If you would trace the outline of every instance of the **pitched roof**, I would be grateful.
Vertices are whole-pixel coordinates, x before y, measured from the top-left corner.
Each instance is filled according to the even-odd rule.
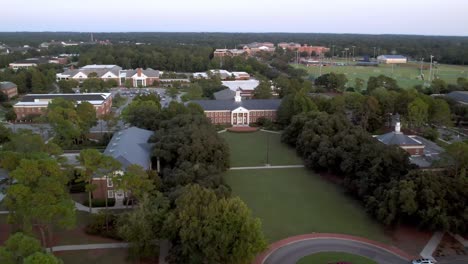
[[[222,81],[222,85],[227,87],[234,91],[235,91],[240,88],[240,89],[245,91],[248,90],[253,90],[258,87],[260,83],[259,81],[254,79],[249,79],[251,80],[244,80],[226,81]]]
[[[448,93],[446,96],[456,101],[464,104],[468,104],[468,91],[455,91]]]
[[[87,65],[78,69],[69,69],[62,73],[57,75],[66,76],[64,75],[73,76],[80,72],[84,73],[87,77],[90,73],[94,72],[96,73],[98,77],[103,77],[106,73],[110,72],[117,76],[119,76],[119,72],[123,69],[122,68],[116,65]]]
[[[252,99],[250,100],[243,100],[240,102],[236,102],[233,100],[195,100],[190,102],[199,104],[204,110],[213,111],[229,110],[230,111],[237,109],[239,107],[243,107],[249,110],[277,110],[281,103],[281,99]]]
[[[147,68],[149,69],[142,69],[142,74],[143,74],[148,77],[153,78],[159,78],[160,74],[161,73],[157,70],[153,70],[155,69]],[[125,70],[120,73],[125,73],[127,78],[129,78],[133,76],[138,73],[138,69],[130,70]]]
[[[0,89],[8,89],[17,87],[17,85],[11,82],[0,82]]]
[[[213,93],[213,95],[216,100],[233,100],[236,94],[236,92],[228,88],[229,89],[226,89]]]
[[[377,139],[383,143],[387,145],[410,146],[424,146],[422,143],[414,139],[413,138],[402,133],[393,131],[382,135],[377,136]]]
[[[82,94],[29,94],[23,97],[21,101],[19,102],[35,102],[36,99],[48,99],[63,98],[67,100],[82,101],[101,101],[107,99],[108,96],[110,96],[110,93],[86,93]]]
[[[151,162],[150,158],[151,154],[151,144],[147,142],[154,132],[149,130],[142,129],[135,127],[131,127],[115,133],[106,148],[104,152],[105,155],[113,157],[121,163],[123,168],[125,168],[132,164],[136,164],[139,165],[145,169],[151,169]]]

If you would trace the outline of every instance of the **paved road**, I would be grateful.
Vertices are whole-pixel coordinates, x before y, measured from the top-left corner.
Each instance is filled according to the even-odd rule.
[[[300,259],[311,254],[320,252],[333,251],[345,252],[364,256],[374,260],[380,264],[408,264],[409,261],[386,250],[370,244],[356,241],[345,240],[337,238],[318,238],[316,239],[304,240],[292,243],[282,247],[275,251],[265,260],[264,264],[295,264]]]
[[[451,256],[447,257],[439,257],[435,260],[437,260],[437,264],[464,264],[468,263],[468,256]]]

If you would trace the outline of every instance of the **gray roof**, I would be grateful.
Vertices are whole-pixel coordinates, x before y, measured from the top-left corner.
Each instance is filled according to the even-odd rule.
[[[456,101],[464,104],[468,104],[468,91],[455,91],[448,93],[446,96]]]
[[[35,102],[35,99],[48,99],[63,98],[67,100],[80,101],[101,101],[106,100],[108,94],[104,93],[105,94],[95,93],[87,93],[85,94],[29,94],[25,96],[24,96],[20,102]]]
[[[69,69],[62,73],[62,75],[68,75],[73,76],[80,72],[84,73],[87,77],[90,73],[94,72],[96,73],[98,77],[103,77],[103,75],[111,71],[114,75],[119,76],[119,72],[123,69],[122,68],[116,65],[88,65],[79,69]]]
[[[130,164],[135,164],[139,165],[145,169],[151,169],[151,162],[150,158],[151,154],[151,144],[148,143],[149,138],[153,135],[153,131],[142,129],[135,127],[131,127],[115,133],[104,152],[104,154],[113,157],[121,163],[123,168],[127,168]]]
[[[0,82],[0,89],[6,89],[13,88],[17,87],[17,85],[11,82]]]
[[[212,111],[221,110],[229,110],[231,111],[236,109],[239,107],[243,107],[249,110],[277,110],[281,103],[281,99],[253,99],[249,100],[243,100],[240,102],[236,102],[233,100],[195,100],[191,102],[199,104],[204,110]]]
[[[214,98],[217,100],[233,100],[236,94],[236,92],[228,88],[229,89],[226,89],[213,93]]]
[[[393,132],[395,131],[381,135],[377,136],[377,139],[383,143],[387,145],[409,146],[424,146],[421,142],[417,141],[411,137],[408,136],[400,132]]]
[[[147,69],[142,69],[142,73],[148,77],[160,78],[159,77],[160,73],[158,70],[154,70],[154,69],[149,68]],[[138,73],[138,69],[133,69],[135,70],[128,70],[122,71],[126,73],[126,77],[130,77]]]

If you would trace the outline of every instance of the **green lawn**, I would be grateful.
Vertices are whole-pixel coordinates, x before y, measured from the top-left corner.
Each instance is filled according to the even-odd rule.
[[[298,261],[297,264],[324,264],[340,262],[349,262],[355,264],[378,264],[374,261],[365,257],[360,256],[346,253],[336,252],[323,252],[321,253],[314,254],[303,258]]]
[[[344,195],[339,187],[323,179],[309,170],[302,168],[292,169],[235,170],[226,172],[225,177],[228,185],[232,187],[233,193],[245,201],[255,216],[261,219],[265,235],[270,242],[276,241],[291,236],[316,232],[323,232],[342,233],[360,236],[383,242],[389,242],[388,238],[384,235],[382,227],[370,218],[359,204]]]
[[[352,66],[328,66],[322,67],[322,74],[333,72],[338,73],[344,73],[347,77],[349,81],[347,85],[353,87],[355,78],[360,78],[367,81],[369,77],[384,74],[397,80],[399,85],[404,88],[409,88],[419,84],[424,84],[424,81],[420,79],[420,64],[416,63],[409,63],[404,65],[391,67],[393,65],[380,65],[377,67],[367,67],[351,65]],[[456,83],[456,79],[459,77],[463,77],[468,78],[468,66],[452,65],[446,65],[442,64],[433,70],[437,76],[449,83]],[[292,65],[294,66],[303,68],[307,70],[311,76],[318,77],[320,73],[320,67],[314,66],[307,67],[303,65]],[[423,74],[428,78],[429,76],[429,69],[423,70]]]
[[[264,166],[267,162],[267,155],[269,165],[294,165],[303,164],[301,157],[297,156],[294,149],[287,146],[287,145],[280,142],[281,135],[277,134],[258,131],[260,132],[248,133],[235,133],[229,132],[221,133],[220,135],[227,140],[230,148],[231,162],[231,167],[250,166]],[[267,148],[268,150],[268,156],[267,153]]]

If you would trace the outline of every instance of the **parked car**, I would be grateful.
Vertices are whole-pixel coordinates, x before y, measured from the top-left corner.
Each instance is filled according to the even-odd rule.
[[[435,264],[435,261],[434,261],[430,259],[416,259],[412,261],[412,264]]]

